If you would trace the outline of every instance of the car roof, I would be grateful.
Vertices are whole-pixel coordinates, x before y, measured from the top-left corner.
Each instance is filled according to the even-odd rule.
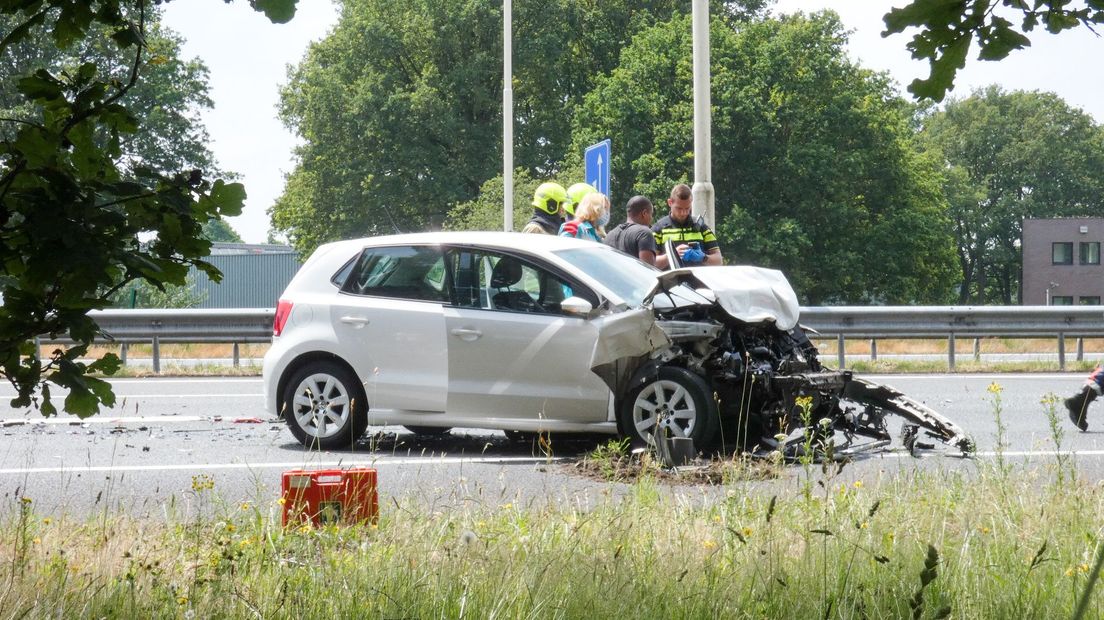
[[[430,232],[390,235],[353,239],[326,244],[331,247],[350,246],[360,247],[397,245],[402,244],[439,244],[474,245],[533,251],[551,251],[574,248],[595,242],[553,235],[494,231],[438,231]]]

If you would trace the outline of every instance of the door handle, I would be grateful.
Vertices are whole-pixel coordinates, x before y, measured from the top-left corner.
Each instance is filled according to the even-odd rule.
[[[342,316],[340,319],[341,322],[359,327],[362,327],[370,323],[370,320],[364,317],[358,316]]]
[[[466,340],[473,340],[482,336],[482,332],[480,330],[471,328],[456,328],[451,330],[452,334]]]

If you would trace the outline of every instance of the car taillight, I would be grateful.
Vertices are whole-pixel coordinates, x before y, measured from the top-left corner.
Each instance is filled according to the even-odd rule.
[[[280,299],[278,303],[274,317],[273,332],[273,336],[280,336],[285,326],[287,320],[290,315],[293,305],[292,301]]]

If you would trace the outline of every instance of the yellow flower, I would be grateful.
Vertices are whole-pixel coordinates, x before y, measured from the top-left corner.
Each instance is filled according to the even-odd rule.
[[[987,527],[986,526],[982,526],[979,531],[983,534],[989,534],[991,530]]]
[[[507,503],[503,504],[499,507],[503,510],[511,510],[513,507],[512,503]]]
[[[1089,568],[1089,567],[1086,563],[1082,563],[1077,566],[1079,572],[1084,573],[1088,572]]]
[[[239,508],[243,511],[247,511],[251,509],[251,505],[247,502],[243,502]]]
[[[33,543],[36,544],[36,545],[41,543],[41,539],[39,537],[35,537],[33,540]]]
[[[49,517],[45,517],[43,520],[43,524],[45,525],[49,525],[52,523],[52,519]]]
[[[188,602],[188,598],[185,596],[179,596],[176,602],[180,605],[186,605]]]
[[[1074,574],[1074,570],[1071,566],[1071,568],[1069,568],[1065,571],[1065,575],[1068,577],[1072,577]]]
[[[32,503],[32,499],[28,497],[22,497],[21,500],[22,503],[28,505]]]
[[[286,504],[287,503],[287,499],[285,497],[281,497],[277,499],[277,503],[282,506]]]
[[[722,519],[720,515],[716,515],[713,517],[713,521],[717,523],[723,522],[722,521]]]
[[[239,543],[239,547],[244,547],[248,546],[253,543],[252,542],[251,538],[243,538]]]
[[[307,533],[311,531],[311,527],[310,524],[306,523],[299,528],[300,533]]]
[[[1003,387],[997,382],[992,382],[987,388],[987,392],[994,394],[999,394],[1003,391]]]
[[[859,527],[861,529],[867,529],[869,525],[869,523],[865,521],[861,523]]]
[[[717,543],[715,541],[711,540],[707,540],[703,542],[703,547],[707,550],[712,550],[717,547]]]
[[[863,482],[860,480],[856,480],[853,484],[854,488],[859,489],[863,487]]]
[[[753,531],[750,527],[746,527],[744,528],[743,528],[742,532],[745,537],[746,538],[751,536],[753,532]]]

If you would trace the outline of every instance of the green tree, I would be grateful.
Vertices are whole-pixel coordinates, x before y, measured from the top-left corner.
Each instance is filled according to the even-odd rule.
[[[1091,29],[1097,25],[1104,24],[1104,3],[1100,0],[949,0],[914,0],[906,6],[892,9],[884,18],[886,29],[883,36],[901,33],[911,28],[920,29],[907,45],[914,58],[929,60],[930,77],[914,80],[908,88],[917,97],[941,101],[953,84],[957,71],[964,66],[971,48],[976,41],[979,60],[1001,60],[1013,51],[1031,45],[1027,35],[1040,26],[1053,34],[1081,26]]]
[[[236,231],[225,220],[219,219],[211,219],[204,223],[203,228],[203,237],[209,241],[216,242],[222,242],[243,243],[244,241]]]
[[[843,50],[847,35],[834,12],[745,23],[713,22],[711,32],[713,123],[713,182],[717,192],[716,219],[728,263],[749,263],[783,269],[808,303],[875,301],[887,303],[940,302],[947,298],[954,275],[953,246],[935,159],[919,157],[911,146],[911,107],[896,95],[885,77],[853,66]],[[617,201],[640,192],[661,206],[673,183],[686,182],[693,167],[692,59],[685,16],[640,32],[621,56],[620,66],[597,84],[576,116],[573,152],[601,137],[614,136],[611,186]]]
[[[967,99],[953,100],[926,119],[919,141],[941,158],[946,169],[944,192],[948,198],[954,226],[960,271],[959,303],[1018,303],[1021,299],[1021,255],[1022,221],[1026,218],[1042,218],[1099,215],[1104,202],[1104,131],[1090,116],[1051,93],[1014,91],[1008,92],[994,86],[977,91]]]
[[[141,130],[131,98],[152,56],[148,41],[146,0],[93,0],[88,2],[0,0],[0,14],[19,22],[0,39],[0,57],[9,57],[14,47],[48,30],[55,48],[78,51],[86,40],[105,34],[127,55],[125,65],[100,67],[87,61],[58,70],[47,57],[24,76],[8,76],[25,100],[22,117],[0,121],[7,126],[0,136],[0,262],[4,267],[0,280],[0,374],[13,383],[18,393],[11,406],[38,405],[45,416],[58,413],[50,392],[51,385],[67,389],[63,409],[80,417],[97,413],[101,404],[113,406],[115,397],[108,382],[87,376],[90,371],[115,372],[119,360],[111,354],[88,365],[76,361],[85,355],[98,330],[87,311],[109,306],[113,295],[135,280],[144,280],[157,287],[183,283],[192,264],[217,280],[220,273],[204,260],[211,243],[202,238],[202,224],[211,219],[240,213],[245,194],[242,185],[209,178],[202,171],[166,161],[168,168],[128,158],[123,138]],[[41,360],[32,339],[40,334],[69,335],[78,345]],[[294,12],[294,0],[254,0],[253,4],[273,19],[287,21]],[[153,239],[140,244],[139,235]]]
[[[325,241],[348,236],[441,227],[451,207],[475,199],[484,183],[501,172],[502,5],[478,0],[351,0],[345,3],[337,26],[326,39],[312,46],[305,60],[293,70],[282,97],[282,115],[288,126],[303,138],[296,169],[290,174],[285,191],[270,211],[274,225],[304,254]],[[598,77],[614,69],[621,50],[639,30],[670,17],[684,3],[671,0],[614,0],[593,3],[574,0],[528,0],[514,3],[515,164],[536,177],[556,177],[570,140],[571,121],[581,100]],[[763,0],[740,3],[714,3],[714,9],[734,21],[762,12]]]

